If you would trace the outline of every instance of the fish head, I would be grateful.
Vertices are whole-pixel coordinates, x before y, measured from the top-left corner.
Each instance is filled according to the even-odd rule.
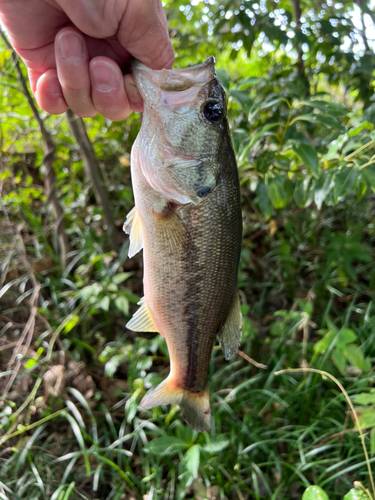
[[[169,198],[181,202],[192,201],[197,204],[201,194],[210,193],[217,179],[221,162],[218,159],[221,144],[228,135],[227,115],[225,93],[215,73],[215,60],[210,56],[204,63],[184,69],[174,69],[152,70],[136,60],[133,69],[133,75],[144,102],[144,111],[140,141],[145,149],[149,148],[149,160],[144,172],[152,186],[156,186],[155,176],[160,174],[163,169],[175,166],[175,177],[182,174],[187,180],[187,171],[190,167],[190,186],[185,187],[189,193],[175,197],[170,194]],[[195,179],[198,175],[199,181]]]

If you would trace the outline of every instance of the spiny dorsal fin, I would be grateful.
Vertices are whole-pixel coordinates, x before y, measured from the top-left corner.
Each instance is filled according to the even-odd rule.
[[[136,312],[131,319],[126,325],[127,328],[133,331],[150,332],[158,332],[150,311],[145,301],[144,297],[137,303],[141,306]]]
[[[234,298],[226,320],[218,335],[220,345],[224,353],[225,359],[228,360],[232,358],[237,351],[241,341],[242,331],[242,316],[241,311],[238,291],[234,294]]]
[[[133,257],[137,253],[143,248],[143,234],[141,220],[135,206],[129,213],[123,226],[123,231],[130,235],[130,244],[128,254],[129,258]]]

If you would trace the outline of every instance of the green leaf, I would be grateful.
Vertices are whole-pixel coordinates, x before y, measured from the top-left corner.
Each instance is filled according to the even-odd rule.
[[[252,105],[252,101],[249,96],[247,92],[242,90],[231,90],[229,94],[232,97],[237,100],[246,113],[249,113],[250,109]]]
[[[375,427],[375,411],[374,407],[371,407],[363,411],[359,417],[359,424],[362,429]]]
[[[77,325],[79,321],[79,317],[78,315],[74,315],[65,325],[64,329],[64,333],[68,333]]]
[[[229,90],[230,82],[230,76],[228,73],[228,72],[221,68],[217,68],[219,69],[216,69],[216,74],[220,82],[225,89],[226,90],[228,91]]]
[[[211,453],[217,453],[228,447],[230,443],[230,441],[226,439],[222,439],[224,440],[213,441],[215,442],[208,443],[201,447],[204,451]]]
[[[314,486],[309,486],[305,491],[302,497],[302,500],[329,500],[328,496],[323,489],[318,486],[312,485]]]
[[[96,307],[101,309],[105,311],[107,311],[109,310],[110,300],[108,296],[104,296],[96,305]]]
[[[128,299],[124,296],[118,296],[115,300],[115,304],[117,308],[122,314],[126,316],[129,315],[129,303]]]
[[[148,446],[148,450],[152,453],[156,455],[171,455],[175,454],[179,451],[184,450],[190,445],[180,438],[166,435],[159,438],[157,438],[150,442]]]
[[[294,184],[284,175],[276,174],[273,176],[268,176],[266,186],[268,195],[273,205],[277,209],[282,208],[292,199],[294,188]]]
[[[112,278],[112,282],[117,285],[122,283],[135,273],[131,272],[124,272],[116,275]]]
[[[317,122],[338,130],[341,132],[345,132],[345,127],[338,122],[337,120],[330,116],[319,114],[313,114],[312,122]]]
[[[348,134],[351,138],[352,137],[357,135],[364,130],[367,130],[371,131],[374,129],[374,125],[373,124],[368,122],[369,121],[365,121],[358,126],[349,130]]]
[[[332,355],[332,359],[334,363],[340,372],[340,373],[344,375],[345,373],[346,362],[345,357],[342,352],[341,350],[336,348],[333,352]]]
[[[333,174],[332,172],[326,173],[324,172],[322,176],[318,180],[315,188],[314,199],[318,209],[320,210],[325,199],[332,188],[334,187]]]
[[[370,165],[361,170],[363,178],[367,181],[367,182],[373,189],[375,192],[375,165]]]
[[[343,351],[343,353],[346,358],[352,365],[356,367],[360,370],[363,370],[363,354],[360,348],[355,344],[349,344]]]
[[[319,162],[317,154],[314,148],[310,145],[305,144],[301,143],[292,147],[294,151],[299,157],[307,166],[315,178],[318,178],[318,172]]]
[[[353,330],[343,327],[344,328],[340,329],[336,343],[336,346],[340,348],[341,349],[346,348],[347,344],[351,344],[353,342],[357,339],[357,335],[353,332]]]
[[[352,488],[344,497],[343,500],[370,500],[366,492]]]
[[[346,195],[354,189],[356,181],[357,181],[359,173],[357,169],[353,167],[344,167],[336,173],[334,177],[334,184],[335,182],[334,191],[335,197],[337,201],[341,201]]]
[[[354,403],[360,405],[370,405],[375,404],[375,393],[364,393],[360,394],[354,398]]]
[[[329,102],[321,100],[302,100],[301,104],[312,107],[320,111],[325,114],[336,117],[341,116],[346,116],[348,112],[347,108],[340,104],[335,102]]]
[[[314,198],[314,194],[315,180],[311,177],[305,176],[304,179],[296,184],[294,192],[294,198],[296,203],[298,207],[302,208],[307,207],[311,204]]]
[[[187,470],[188,470],[192,477],[196,478],[198,477],[198,473],[200,457],[200,447],[197,443],[188,449],[185,455],[185,461]]]
[[[270,199],[268,195],[266,185],[262,182],[261,181],[258,185],[257,190],[257,195],[254,201],[257,203],[261,210],[263,214],[266,218],[270,218],[273,212],[273,207]]]

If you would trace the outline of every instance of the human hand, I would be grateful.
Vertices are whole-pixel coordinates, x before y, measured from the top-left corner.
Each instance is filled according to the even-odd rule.
[[[171,68],[174,60],[173,50],[168,35],[166,19],[160,0],[0,0],[0,18],[6,28],[13,46],[27,66],[31,87],[41,108],[52,114],[61,114],[69,108],[80,117],[92,117],[99,113],[113,121],[125,119],[132,111],[141,111],[144,105],[130,73],[121,74],[128,71],[132,55],[153,69]]]

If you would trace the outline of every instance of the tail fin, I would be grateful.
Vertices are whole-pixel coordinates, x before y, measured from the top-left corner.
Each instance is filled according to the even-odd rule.
[[[148,409],[161,405],[172,404],[179,404],[182,416],[192,428],[200,432],[210,429],[210,417],[211,413],[209,399],[209,393],[208,388],[198,393],[194,393],[174,386],[170,376],[154,389],[152,389],[145,395],[140,404],[145,408]]]

